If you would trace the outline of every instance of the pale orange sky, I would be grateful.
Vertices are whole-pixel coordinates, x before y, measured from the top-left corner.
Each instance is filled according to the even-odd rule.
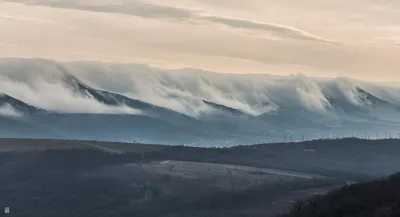
[[[39,57],[63,61],[87,60],[92,61],[142,63],[165,68],[180,68],[187,67],[229,73],[259,73],[285,75],[301,73],[308,76],[329,77],[343,76],[372,81],[393,81],[400,82],[400,1],[394,0],[381,1],[371,0],[337,0],[333,1],[315,0],[167,0],[0,0],[0,57]]]

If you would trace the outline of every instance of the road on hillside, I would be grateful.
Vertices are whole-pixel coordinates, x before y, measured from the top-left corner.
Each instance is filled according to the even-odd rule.
[[[102,146],[87,142],[73,142],[76,144],[80,144],[84,145],[89,146],[96,149],[109,153],[114,154],[121,154],[124,152],[116,150],[115,150],[108,148]]]

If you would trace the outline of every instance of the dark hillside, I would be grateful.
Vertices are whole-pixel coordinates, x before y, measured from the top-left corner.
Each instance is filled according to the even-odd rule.
[[[399,140],[393,139],[375,141],[356,139],[328,140],[320,140],[298,143],[267,144],[226,148],[205,148],[88,141],[46,140],[22,139],[0,139],[0,206],[11,206],[12,216],[29,217],[38,213],[44,217],[64,216],[87,217],[131,216],[172,217],[182,216],[199,217],[217,216],[222,217],[271,217],[289,210],[293,201],[311,197],[314,193],[323,194],[331,190],[344,185],[350,181],[368,181],[400,171],[400,151]],[[335,191],[326,197],[313,197],[322,200],[318,206],[328,211],[339,212],[346,203],[351,204],[348,213],[355,213],[359,211],[353,207],[386,205],[393,211],[397,205],[389,202],[399,194],[397,190],[398,175],[388,179],[376,181],[367,192],[362,189],[365,184],[360,184]],[[301,210],[299,217],[320,212],[312,209]],[[325,217],[345,216],[323,213]],[[300,208],[308,207],[307,203],[301,202]],[[356,196],[347,196],[354,191],[358,192]],[[298,216],[294,211],[289,217]],[[358,202],[362,196],[368,199]],[[348,202],[344,198],[352,198]],[[334,207],[327,206],[327,202]]]
[[[400,216],[400,172],[387,178],[375,180],[371,182],[348,185],[336,190],[332,191],[324,196],[315,196],[308,199],[295,202],[290,213],[280,217],[362,217],[395,217]]]
[[[144,162],[141,155],[136,153],[118,155],[85,149],[52,150],[23,153],[11,152],[0,153],[0,206],[10,206],[14,217],[30,217],[39,214],[43,217],[71,217],[129,217],[133,216],[150,217],[164,216],[169,217],[183,216],[198,217],[214,216],[225,217],[245,216],[254,217],[272,216],[280,212],[289,206],[288,198],[303,198],[316,192],[343,182],[333,179],[287,179],[283,176],[276,181],[268,181],[268,174],[258,174],[252,175],[265,180],[253,185],[248,185],[251,175],[245,175],[235,183],[231,182],[232,186],[222,187],[215,185],[214,182],[224,183],[223,177],[219,174],[196,178],[172,173],[179,172],[177,168],[170,168],[171,174],[153,172],[149,165],[153,165],[154,170],[158,170],[156,163]],[[149,171],[139,168],[150,168]],[[211,166],[207,170],[214,170]],[[228,183],[230,178],[226,176]]]

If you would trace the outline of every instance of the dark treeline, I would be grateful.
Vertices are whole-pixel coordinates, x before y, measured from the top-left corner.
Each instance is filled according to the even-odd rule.
[[[396,217],[400,216],[400,173],[398,173],[389,177],[376,180],[371,182],[348,185],[336,190],[334,190],[323,196],[321,195],[312,197],[306,200],[300,200],[295,203],[292,208],[292,211],[288,214],[279,217]]]

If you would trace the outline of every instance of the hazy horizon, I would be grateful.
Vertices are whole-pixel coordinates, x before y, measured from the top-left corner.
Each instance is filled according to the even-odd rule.
[[[375,82],[389,82],[396,83],[400,81],[400,45],[400,18],[399,3],[392,1],[379,2],[367,0],[324,2],[309,0],[300,3],[293,0],[269,0],[265,1],[253,0],[247,2],[218,0],[171,0],[167,2],[159,0],[122,0],[118,1],[98,0],[69,1],[61,0],[6,0],[0,2],[0,57],[44,58],[63,62],[78,61],[90,61],[144,64],[165,69],[191,68],[223,73],[246,74],[294,75],[301,74],[310,77],[344,77]]]

